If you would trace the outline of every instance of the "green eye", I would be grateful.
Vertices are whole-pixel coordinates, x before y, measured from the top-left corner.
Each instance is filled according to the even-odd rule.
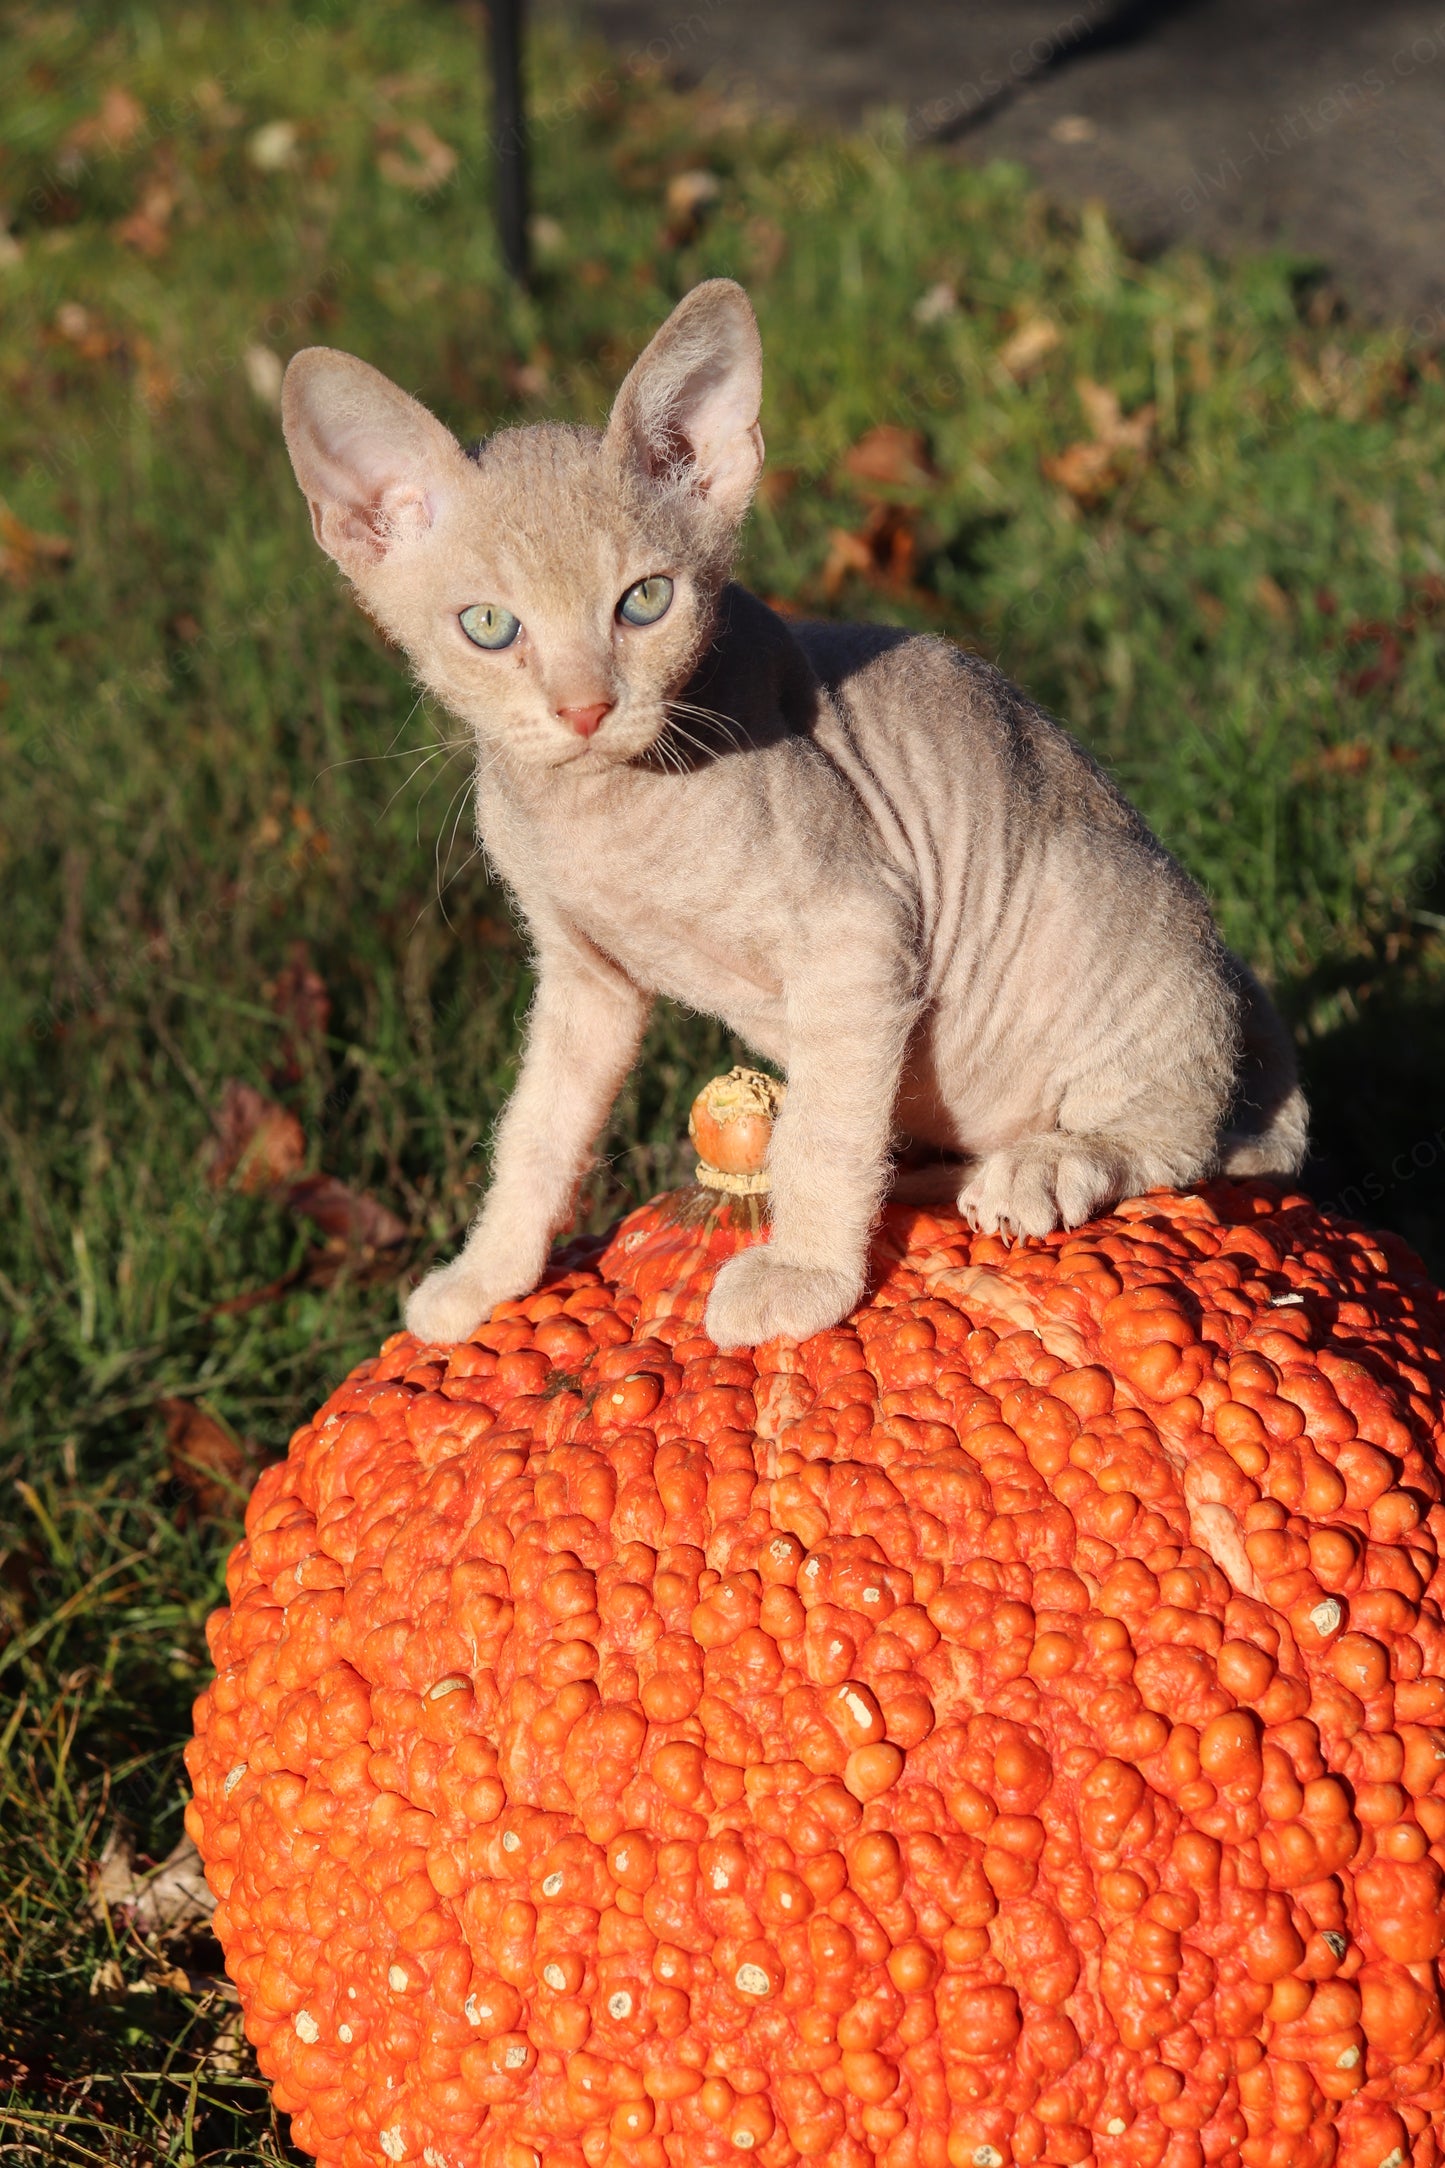
[[[646,626],[658,622],[669,608],[674,592],[673,580],[663,575],[653,575],[639,582],[627,591],[618,606],[618,616],[627,623],[638,626]]]
[[[490,650],[504,649],[513,643],[521,629],[520,621],[508,610],[496,604],[479,604],[470,606],[460,613],[459,621],[466,636],[479,647]]]

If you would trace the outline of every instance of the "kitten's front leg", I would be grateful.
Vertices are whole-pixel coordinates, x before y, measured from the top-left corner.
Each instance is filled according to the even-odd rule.
[[[862,935],[852,922],[841,926],[830,949],[797,987],[788,987],[788,1094],[773,1134],[769,1157],[772,1233],[767,1245],[744,1251],[723,1266],[706,1309],[705,1329],[720,1347],[752,1345],[780,1334],[799,1339],[833,1325],[855,1305],[863,1292],[869,1236],[885,1186],[892,1124],[902,1062],[920,1007],[914,991],[915,966],[904,925],[893,920]]]
[[[404,1304],[407,1328],[425,1341],[451,1342],[469,1335],[497,1302],[528,1293],[543,1275],[552,1238],[570,1219],[578,1186],[590,1167],[592,1149],[637,1053],[651,1000],[597,951],[563,934],[553,933],[539,943],[540,976],[528,1025],[519,1080],[498,1125],[491,1185],[458,1258],[428,1276]]]

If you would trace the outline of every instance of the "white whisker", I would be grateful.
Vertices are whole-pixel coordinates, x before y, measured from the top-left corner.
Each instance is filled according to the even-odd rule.
[[[445,905],[445,889],[451,885],[449,877],[444,879],[444,866],[449,864],[457,829],[473,786],[473,777],[469,775],[449,803],[438,833],[434,853],[436,872],[436,894],[443,918],[448,927],[455,931]],[[442,838],[446,834],[445,856],[443,852]]]

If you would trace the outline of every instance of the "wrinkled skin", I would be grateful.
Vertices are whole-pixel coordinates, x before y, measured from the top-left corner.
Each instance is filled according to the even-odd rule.
[[[1010,1248],[950,1215],[890,1212],[875,1255],[874,1296],[837,1330],[721,1357],[698,1324],[717,1264],[758,1232],[663,1199],[454,1349],[396,1336],[338,1390],[258,1485],[210,1637],[219,1675],[197,1704],[189,1823],[220,1901],[215,1919],[261,2063],[301,2145],[342,2168],[389,2160],[449,2168],[699,2168],[752,2152],[770,2167],[1003,2168],[1043,2161],[1137,2168],[1434,2168],[1445,2111],[1439,1957],[1445,1940],[1445,1577],[1439,1564],[1445,1301],[1398,1246],[1247,1186],[1145,1198],[1081,1232]]]

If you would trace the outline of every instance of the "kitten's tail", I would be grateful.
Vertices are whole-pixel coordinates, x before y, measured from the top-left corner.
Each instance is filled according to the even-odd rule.
[[[1219,1169],[1227,1176],[1293,1175],[1302,1167],[1308,1148],[1308,1105],[1298,1081],[1294,1049],[1287,1031],[1262,986],[1246,965],[1231,955],[1228,960],[1229,974],[1241,1003],[1242,1048],[1234,1099],[1219,1144]]]

